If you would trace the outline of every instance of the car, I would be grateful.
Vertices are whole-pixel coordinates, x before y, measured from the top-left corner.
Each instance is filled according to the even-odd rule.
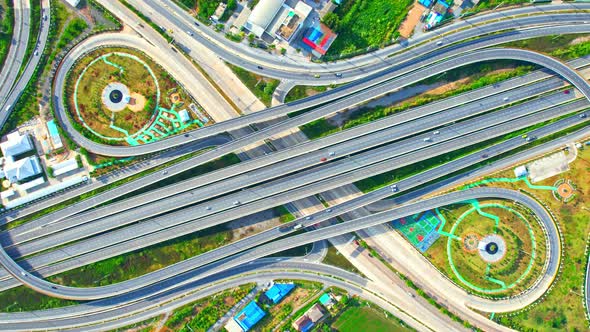
[[[187,34],[191,35],[189,36],[194,36],[194,33],[192,31],[188,30],[187,31],[186,30]]]
[[[39,56],[39,51],[37,50],[35,50],[34,54],[35,56]]]
[[[168,173],[168,171],[166,170],[162,172],[163,175],[167,175]]]
[[[326,212],[331,213],[332,211],[331,207],[330,209],[329,207],[326,211]]]
[[[508,97],[504,97],[503,100],[503,101],[507,101],[510,99]]]
[[[435,135],[441,134],[440,133],[440,131],[438,130],[436,130],[432,133]]]
[[[5,110],[9,110],[12,105],[10,104],[8,104],[6,108],[5,109]]]
[[[263,67],[261,66],[257,66],[258,69],[263,70]]]
[[[52,289],[57,290],[57,287],[55,286],[51,286]]]
[[[199,27],[200,26],[198,22],[194,21],[196,22],[194,22],[195,26]]]
[[[431,141],[431,138],[430,137],[426,137],[422,140],[425,142]]]
[[[185,135],[184,133],[184,137],[188,138],[189,136],[190,138],[190,134],[186,133]]]
[[[527,134],[523,134],[521,137],[521,138],[525,139],[529,136]]]
[[[210,211],[212,209],[211,206],[207,206],[206,209],[208,211]]]
[[[371,254],[373,253],[368,253],[368,256],[372,258],[375,257]]]
[[[482,154],[481,157],[485,159],[486,158],[488,158],[488,154]]]
[[[340,73],[335,73],[335,76],[340,78],[341,76],[342,78],[342,74]]]
[[[529,142],[533,140],[535,138],[531,136],[528,136],[526,139],[527,142]]]
[[[314,218],[312,216],[308,216],[304,219],[308,220],[312,220]]]
[[[322,77],[318,74],[314,74],[314,78],[319,78]]]
[[[27,275],[24,271],[21,271],[21,275],[24,277],[28,276]]]
[[[390,187],[390,188],[392,192],[397,192],[398,190],[398,188],[396,184],[395,184]]]
[[[293,228],[293,230],[296,230],[302,228],[302,225],[300,224],[296,224]]]
[[[440,40],[438,41],[437,41],[436,45],[440,45],[439,46],[443,44],[444,43]]]
[[[570,94],[570,90],[564,90],[564,94]]]
[[[46,21],[47,19],[47,15],[43,15],[43,20]]]
[[[578,117],[582,118],[586,118],[587,117],[586,113],[582,113],[578,115],[580,116]]]
[[[331,151],[330,153],[329,151],[329,156],[334,156],[335,154],[335,152]]]
[[[319,160],[322,162],[328,161],[327,160],[327,158],[323,157]]]
[[[177,48],[172,47],[171,48],[174,52],[178,53],[179,52],[175,49]]]
[[[163,26],[158,27],[163,31],[166,31],[166,28]]]
[[[237,200],[233,202],[233,205],[236,206],[240,204],[240,201]]]

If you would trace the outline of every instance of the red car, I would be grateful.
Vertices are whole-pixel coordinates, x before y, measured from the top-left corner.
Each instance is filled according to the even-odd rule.
[[[328,161],[327,160],[327,158],[325,157],[323,157],[319,160],[322,162]]]

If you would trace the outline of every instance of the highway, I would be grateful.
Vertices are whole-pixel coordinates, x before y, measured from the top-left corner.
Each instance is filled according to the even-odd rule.
[[[39,34],[37,38],[36,46],[33,50],[23,72],[20,76],[11,90],[4,91],[8,85],[4,86],[0,89],[0,128],[5,124],[13,108],[28,84],[36,70],[47,43],[51,19],[50,0],[41,0],[41,9],[43,13],[40,17],[46,16],[46,19],[41,19]],[[21,63],[24,59],[24,55],[28,41],[28,37],[23,39],[24,45],[22,48],[22,54],[18,55],[16,59],[21,59]],[[13,68],[12,80],[16,80],[20,67],[20,62],[18,66]],[[19,0],[15,2],[22,2],[28,7],[29,1]],[[30,22],[30,13],[26,17]],[[26,25],[28,30],[29,22]]]
[[[562,74],[568,72],[572,78],[576,74],[569,68],[548,57],[521,50],[512,50],[488,49],[475,51],[427,66],[439,58],[432,57],[410,66],[401,66],[398,70],[394,67],[373,80],[361,81],[357,84],[344,86],[319,95],[320,97],[306,98],[301,101],[268,109],[192,131],[186,136],[174,136],[164,140],[134,147],[108,146],[96,143],[78,133],[70,123],[61,96],[68,66],[78,56],[67,56],[57,74],[54,86],[54,101],[56,105],[56,114],[65,130],[75,142],[91,151],[103,155],[121,156],[140,155],[183,144],[201,138],[226,131],[243,127],[253,123],[262,122],[300,110],[324,104],[332,100],[336,101],[247,136],[233,142],[236,146],[244,142],[254,142],[293,128],[382,95],[393,90],[403,87],[454,68],[456,68],[481,61],[507,59],[530,61],[552,70],[558,70]],[[590,32],[590,25],[576,25],[574,26],[527,30],[526,34],[509,35],[504,38],[499,37],[490,39],[496,43],[542,35],[562,32],[575,33]],[[458,48],[440,55],[440,59],[468,50],[473,47],[464,46],[465,49]],[[107,42],[119,45],[124,38],[112,39],[105,34]],[[83,53],[89,49],[74,49],[69,55]],[[101,43],[94,38],[88,38],[88,42]],[[571,82],[577,87],[583,79]],[[378,83],[388,81],[392,77],[399,77],[385,83]],[[490,43],[480,42],[482,47]],[[375,86],[365,91],[368,86]],[[144,45],[143,41],[137,45]],[[581,93],[587,94],[588,90]],[[551,68],[553,64],[557,68]],[[149,54],[149,50],[144,50]]]
[[[23,61],[29,39],[31,18],[30,2],[26,0],[13,0],[14,22],[13,33],[6,58],[0,72],[0,108],[2,114],[6,110],[5,101],[9,94],[18,77],[20,68]]]
[[[173,31],[173,38],[190,49],[196,48],[194,42],[203,45],[213,56],[217,56],[228,62],[264,76],[293,81],[305,85],[328,85],[334,83],[341,83],[359,79],[369,74],[393,64],[398,64],[414,57],[423,55],[451,44],[500,30],[521,29],[534,23],[538,27],[542,25],[554,26],[563,23],[562,16],[567,11],[577,11],[590,8],[587,4],[582,3],[553,5],[502,10],[464,19],[410,39],[402,43],[397,43],[382,49],[348,59],[326,63],[316,63],[292,57],[280,57],[244,44],[231,41],[205,24],[194,25],[195,19],[171,0],[149,0],[143,1],[131,0],[128,2],[158,25]],[[121,13],[126,9],[120,4],[102,0],[103,4],[118,16],[124,18]],[[196,31],[193,36],[188,36],[187,31]],[[442,46],[435,44],[439,40],[443,40]],[[341,74],[341,78],[335,76],[335,72]],[[316,73],[324,76],[315,77]],[[518,19],[529,16],[522,21]]]
[[[179,273],[178,269],[179,265],[190,266],[191,259],[129,281],[114,285],[89,289],[81,289],[59,286],[59,289],[50,288],[55,286],[29,275],[2,250],[2,258],[0,262],[8,269],[11,274],[22,282],[27,282],[35,289],[41,290],[45,293],[73,298],[91,298],[88,296],[103,296],[107,294],[114,295],[134,288],[141,284],[149,284],[161,279],[161,275],[165,275],[166,270],[177,269],[173,274]],[[428,181],[445,174],[449,174],[481,160],[481,153],[493,156],[507,149],[514,148],[526,144],[525,140],[518,137],[488,148],[489,152],[478,152],[453,161],[432,170],[422,173],[422,179],[414,177],[410,178],[414,186]],[[282,200],[292,201],[300,196],[305,197],[329,189],[330,185],[340,185],[346,181],[331,179],[334,181],[325,181],[315,184],[328,186],[315,189],[312,185],[301,188],[302,193],[285,192],[282,199],[278,196],[274,196],[272,205],[282,204]],[[576,115],[553,123],[549,125],[533,131],[529,134],[539,138],[577,123],[586,121]],[[363,196],[365,200],[359,207],[386,197],[391,194],[387,187]],[[359,172],[364,174],[358,177],[363,178],[375,173],[369,166]],[[251,205],[242,205],[234,210],[232,214],[234,218],[238,216],[237,210],[242,209],[254,210]],[[474,141],[474,137],[468,135],[462,137],[469,145]],[[343,212],[342,211],[322,214],[326,217],[333,217]],[[310,222],[316,223],[322,220],[312,216]],[[113,246],[107,249],[122,252]],[[180,233],[177,227],[174,231],[177,237]],[[503,130],[498,126],[490,129],[495,130]],[[269,207],[268,203],[264,203],[263,210]],[[400,182],[399,187],[404,190],[404,184]],[[455,149],[461,145],[450,144]],[[189,232],[195,232],[194,227],[190,227]],[[154,233],[160,240],[162,234]],[[124,285],[127,283],[135,283],[135,285]],[[369,196],[373,201],[366,201]],[[141,240],[146,242],[146,236]],[[382,165],[374,164],[379,166],[383,169]],[[261,200],[253,204],[261,203]],[[233,248],[237,244],[232,244]],[[130,231],[129,235],[134,234]],[[384,169],[379,172],[388,170]]]
[[[415,71],[409,70],[402,76],[390,82],[380,83],[381,84],[389,89],[383,91],[391,91],[391,89],[395,89],[406,86],[426,77],[427,77],[426,72],[431,76],[442,72],[442,70],[437,72],[438,65],[446,64],[445,71],[451,68],[455,68],[468,63],[472,63],[480,61],[502,59],[506,58],[533,62],[550,69],[567,80],[575,86],[586,98],[590,97],[590,89],[585,79],[581,77],[575,70],[559,62],[547,57],[534,53],[520,50],[504,49],[487,49],[489,50],[474,51],[470,54],[458,56],[442,63],[438,63],[432,66],[421,69],[424,65],[420,65],[417,63]],[[357,158],[350,158],[352,161],[343,160],[330,163],[320,167],[321,172],[320,177],[310,177],[306,182],[302,182],[300,176],[297,177],[281,179],[280,183],[282,184],[287,183],[284,181],[299,181],[299,186],[309,185],[305,187],[299,188],[293,184],[283,187],[285,191],[283,193],[270,190],[268,187],[262,187],[261,192],[256,192],[251,189],[246,193],[242,193],[242,195],[253,194],[260,194],[260,197],[268,197],[272,198],[274,203],[282,201],[276,197],[285,197],[283,199],[289,199],[287,202],[297,198],[298,197],[307,197],[305,195],[309,196],[309,193],[318,192],[335,185],[338,186],[344,183],[350,183],[355,176],[359,178],[365,177],[372,172],[374,173],[376,169],[384,170],[383,166],[385,161],[392,162],[389,160],[385,160],[385,158],[392,158],[393,156],[384,153],[385,149],[378,149],[362,156],[366,157],[380,153],[383,153],[380,160],[372,160],[367,158],[365,164],[357,165],[352,164],[353,161],[358,163],[359,159]],[[440,141],[435,138],[435,144],[425,143],[423,145],[432,145],[432,149],[428,151],[428,146],[420,151],[424,157],[427,151],[432,155],[432,150],[438,149],[441,154],[453,150],[463,145],[456,143],[463,142],[472,144],[478,140],[476,140],[477,136],[474,134],[468,134],[477,130],[484,130],[483,133],[487,130],[495,135],[499,135],[512,129],[512,130],[544,119],[549,119],[555,117],[577,110],[587,109],[588,101],[584,99],[576,102],[573,104],[560,105],[553,108],[547,108],[548,105],[544,107],[545,110],[540,112],[534,116],[526,116],[533,110],[540,109],[543,102],[551,101],[557,104],[571,100],[573,96],[564,96],[564,94],[558,93],[553,95],[553,97],[543,97],[548,99],[542,101],[537,104],[531,103],[528,110],[521,108],[523,118],[516,120],[509,125],[498,125],[498,122],[493,122],[494,118],[497,120],[498,115],[486,117],[489,120],[479,122],[474,126],[469,127],[465,124],[462,123],[452,128],[470,128],[469,131],[463,132],[458,131],[458,135],[441,135]],[[140,280],[135,279],[129,282],[137,283],[133,286],[108,292],[103,289],[100,290],[92,288],[88,289],[71,289],[67,287],[51,284],[43,281],[25,272],[3,251],[0,257],[0,262],[5,266],[9,267],[9,270],[15,278],[25,282],[29,286],[37,290],[50,295],[85,300],[90,299],[101,298],[107,296],[116,296],[125,292],[129,292],[135,289],[140,290],[147,285],[154,285],[163,280],[161,277],[154,277],[151,273],[149,277],[152,281],[142,284]],[[234,151],[242,147],[265,138],[279,133],[289,128],[296,127],[298,122],[302,124],[312,121],[312,120],[335,112],[340,109],[341,110],[347,101],[349,106],[351,103],[350,97],[346,97],[342,99],[325,106],[321,107],[317,110],[312,111],[293,119],[290,119],[279,124],[259,131],[253,134],[230,143],[220,146],[212,152],[205,153],[195,158],[192,161],[197,164],[201,163],[205,161],[215,159],[215,155],[220,156],[229,152]],[[555,123],[535,132],[536,136],[538,132],[538,137],[541,137],[550,133],[574,124],[584,122],[579,117],[574,116]],[[218,211],[229,207],[228,214],[234,217],[239,216],[239,212],[235,213],[242,207],[232,208],[228,200],[235,199],[231,194],[228,198],[224,198],[219,210],[216,209],[216,214],[212,215],[217,217],[224,212],[218,213],[217,212]],[[557,29],[575,29],[576,32],[580,31],[580,33],[590,29],[588,26],[569,26],[567,27],[559,27],[551,28],[554,34]],[[233,264],[232,260],[242,261],[245,259],[249,262],[251,252],[240,253],[237,258],[230,258],[225,264]],[[507,149],[515,147],[524,144],[523,140],[518,138],[510,141],[511,143],[503,148]],[[377,141],[371,142],[369,139],[373,139],[380,136],[376,135],[369,138],[368,134],[362,142],[368,145],[364,149],[375,146]],[[500,38],[494,39],[496,43],[503,40],[517,39],[523,36],[514,37],[517,35],[508,33],[503,37],[507,37],[504,39]],[[461,47],[457,47],[448,52],[441,52],[441,58],[450,54],[460,54]],[[444,165],[444,167],[441,167],[433,172],[451,172],[453,166]],[[322,236],[333,230],[331,227],[341,226],[337,225],[316,231]],[[468,158],[462,160],[461,163],[457,163],[457,171],[469,164]],[[544,29],[534,29],[535,33],[538,35],[548,34],[549,28]],[[421,159],[417,158],[421,154],[412,155],[409,150],[400,150],[400,153],[410,153],[409,156],[413,157],[415,161]],[[548,264],[547,274],[547,280],[552,280],[551,277],[551,258]],[[325,178],[335,177],[336,179],[334,184],[326,184]],[[217,195],[220,195],[234,189],[228,188],[221,188]],[[42,250],[43,246],[30,249],[29,253],[33,253]],[[550,286],[550,281],[549,281],[537,288],[543,290]],[[280,247],[284,245],[287,246],[287,242],[277,244],[274,242],[267,245],[270,246],[274,245]],[[256,180],[258,181],[250,184],[238,183],[237,186],[245,186],[260,182],[262,180]],[[76,233],[69,233],[73,235],[69,239],[74,240],[79,238]],[[243,207],[252,207],[245,198]],[[175,145],[185,144],[187,136],[183,138],[176,137],[184,142]],[[309,161],[312,156],[307,156],[301,159],[309,163]],[[292,160],[287,160],[284,165],[294,165]],[[312,217],[310,224],[320,222],[312,216]],[[326,151],[318,151],[316,155],[312,155],[315,158]],[[472,113],[463,113],[463,115],[458,115],[465,117],[473,115]],[[422,138],[422,136],[416,136],[413,142],[415,145],[417,140]],[[193,218],[195,210],[185,209],[185,213],[193,212]],[[132,44],[136,42],[133,38],[129,38],[129,43]],[[265,176],[273,178],[280,176],[270,174]],[[227,256],[235,253],[235,250],[224,254]],[[411,125],[406,125],[405,130],[408,130],[412,129]],[[362,149],[362,147],[359,143],[356,148],[351,148],[355,151],[354,149]],[[540,84],[535,91],[543,91]],[[189,141],[195,138],[191,132],[189,137]],[[488,136],[486,134],[481,134],[480,140]],[[259,121],[249,122],[251,119],[244,121],[247,124],[253,123]],[[302,165],[298,167],[302,168],[309,167],[309,164],[304,164],[308,166]],[[376,89],[371,91],[377,95],[381,95],[384,93],[377,94]],[[483,129],[493,125],[497,125],[496,127],[487,129]],[[359,131],[359,136],[367,133],[359,130]],[[476,156],[477,159],[473,159],[473,161],[480,160],[481,156]],[[478,41],[482,46],[487,41]],[[327,170],[331,170],[339,173],[328,173]],[[345,150],[339,150],[339,155],[344,153]],[[365,91],[358,90],[358,94],[365,93]],[[98,45],[105,40],[98,40],[97,43]],[[303,176],[310,175],[304,172],[300,175]],[[512,111],[520,109],[517,107],[509,110]],[[426,128],[432,128],[435,124],[431,122],[430,127]],[[275,117],[275,114],[269,115],[268,114],[264,116],[268,116]],[[157,150],[152,150],[151,146],[148,151],[152,152]],[[332,144],[340,144],[337,140]],[[314,181],[318,181],[316,186],[314,187]],[[300,190],[296,194],[292,190]],[[217,262],[213,265],[215,266],[222,263]],[[355,170],[361,169],[362,166],[362,171],[356,172]],[[102,147],[106,149],[111,149],[111,147]],[[502,306],[501,302],[499,305],[501,311]],[[522,99],[525,97],[521,96],[518,100]],[[447,146],[445,140],[449,140]],[[408,182],[407,188],[411,188]],[[471,57],[477,56],[476,60]],[[355,104],[362,102],[358,100]],[[152,234],[163,235],[156,233],[150,233]],[[538,114],[544,114],[543,116],[539,116]],[[50,248],[54,244],[49,244]],[[122,286],[117,283],[117,287]],[[239,119],[247,118],[245,116]],[[350,148],[351,145],[345,145]],[[267,208],[269,206],[267,202],[266,204]],[[286,240],[293,239],[291,238],[287,238]],[[378,164],[380,168],[376,168]],[[124,244],[129,246],[129,243]],[[113,247],[109,250],[114,250]],[[91,253],[96,255],[96,252]],[[314,164],[318,163],[316,160]],[[354,204],[361,204],[357,202]],[[179,232],[175,234],[178,236]],[[254,169],[260,168],[259,166]],[[473,47],[471,44],[469,47]],[[397,75],[401,75],[399,72]],[[456,138],[460,136],[462,138]],[[235,143],[235,146],[231,145]],[[217,267],[221,269],[223,267]],[[184,281],[185,283],[190,281]],[[263,199],[260,200],[262,203]],[[147,281],[148,277],[145,278]],[[533,91],[532,89],[528,91]],[[348,144],[353,144],[349,142]],[[375,164],[370,164],[371,162]],[[178,268],[178,266],[173,267]],[[434,174],[429,175],[433,176]]]
[[[503,189],[491,188],[478,188],[465,191],[456,192],[400,207],[392,211],[388,211],[350,222],[344,223],[273,242],[271,244],[259,247],[253,250],[247,251],[229,260],[221,261],[189,272],[190,276],[177,276],[172,279],[168,279],[162,282],[179,288],[184,281],[177,280],[183,277],[198,276],[196,280],[200,280],[207,275],[213,275],[216,270],[221,271],[239,261],[240,265],[259,255],[267,255],[276,250],[281,251],[283,247],[297,246],[314,241],[320,238],[326,238],[350,232],[376,224],[387,222],[394,219],[420,211],[450,204],[457,201],[480,198],[498,198],[516,200],[533,210],[545,224],[554,225],[547,212],[531,198],[518,192]],[[153,285],[141,290],[146,297],[150,289],[160,292],[166,291],[167,287],[160,285]],[[60,314],[71,316],[76,310],[61,310],[57,309]],[[10,316],[12,321],[25,318],[21,315]],[[93,307],[95,311],[99,306],[86,305],[74,307],[76,308]],[[114,298],[102,301],[117,301]],[[214,276],[224,276],[225,274],[219,273]],[[0,319],[5,320],[5,315],[1,315]],[[101,310],[105,310],[105,307],[100,306]]]
[[[211,200],[175,213],[165,215],[152,221],[154,231],[158,231],[171,221],[177,223],[216,213],[233,207],[233,201],[245,203],[329,178],[335,179],[338,175],[380,162],[394,163],[398,168],[412,161],[422,160],[449,151],[455,146],[492,137],[491,129],[477,134],[480,138],[457,142],[458,137],[500,124],[509,119],[515,119],[543,109],[549,109],[495,129],[494,137],[503,131],[508,132],[522,126],[528,126],[547,119],[587,108],[590,104],[585,99],[561,106],[552,106],[571,100],[570,95],[559,92],[551,96],[506,109],[446,127],[433,140],[435,144],[453,140],[450,149],[445,149],[440,144],[402,158],[394,158],[429,146],[434,143],[423,141],[432,134],[426,133],[389,145],[333,162],[307,173],[298,173],[289,184],[286,179],[273,182],[232,195],[217,203]],[[214,176],[209,174],[179,183],[183,188],[194,188],[165,200],[160,199],[174,192],[182,192],[174,188],[165,187],[137,198],[133,198],[65,220],[35,229],[20,227],[2,234],[0,238],[8,252],[15,259],[83,238],[110,230],[189,205],[262,182],[290,174],[320,163],[320,156],[329,154],[324,151],[288,160],[257,171],[226,179],[205,187],[199,181],[208,182],[224,175]],[[417,133],[473,114],[461,114],[459,109],[452,109],[448,112],[453,118],[446,120],[442,113],[428,121],[415,121],[370,135],[332,146],[329,152],[339,156],[355,153],[402,137],[399,133]],[[103,234],[92,241],[103,246],[114,241],[128,241],[130,233],[139,236],[148,230],[145,225],[136,225],[137,230],[126,229],[118,236],[114,233]],[[36,261],[48,263],[61,260],[57,257],[39,256]],[[489,110],[476,103],[470,107],[480,113]],[[46,236],[38,241],[23,243],[42,236]],[[68,257],[72,257],[75,252],[68,250]],[[157,199],[157,204],[145,204]],[[203,223],[198,223],[197,229],[203,228]],[[89,225],[88,222],[103,217]],[[111,217],[103,218],[110,213]],[[227,173],[223,170],[217,173]],[[128,211],[119,214],[124,209]]]

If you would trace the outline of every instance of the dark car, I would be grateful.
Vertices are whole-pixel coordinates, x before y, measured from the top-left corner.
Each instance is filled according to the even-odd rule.
[[[258,69],[263,70],[263,67],[261,66],[257,66]]]

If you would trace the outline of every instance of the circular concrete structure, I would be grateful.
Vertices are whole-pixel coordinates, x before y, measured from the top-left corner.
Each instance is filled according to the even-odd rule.
[[[130,99],[130,92],[126,85],[118,82],[114,82],[107,85],[104,89],[102,93],[102,102],[110,111],[114,112],[118,112],[123,110],[127,105]]]
[[[496,234],[486,235],[479,243],[478,246],[478,252],[482,259],[488,263],[494,263],[499,261],[503,258],[506,253],[506,244],[503,238]]]

